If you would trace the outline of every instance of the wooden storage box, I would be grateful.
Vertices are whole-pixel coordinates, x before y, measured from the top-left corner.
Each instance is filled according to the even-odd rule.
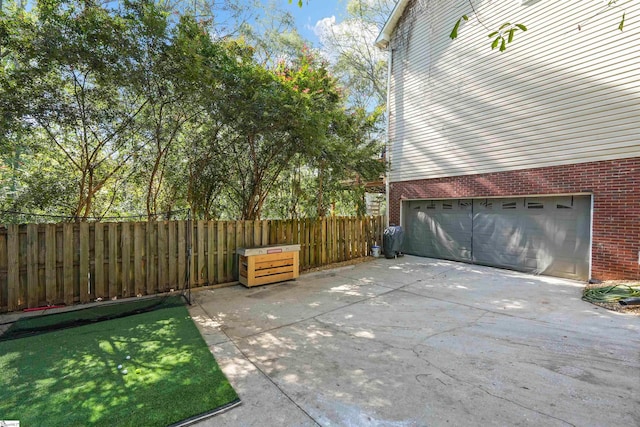
[[[300,245],[275,245],[253,248],[240,248],[236,251],[239,256],[239,282],[246,286],[250,287],[294,279],[299,277],[299,257]]]

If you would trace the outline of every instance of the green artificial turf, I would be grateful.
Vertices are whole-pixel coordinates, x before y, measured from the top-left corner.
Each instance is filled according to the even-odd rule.
[[[18,339],[0,342],[0,420],[20,420],[22,427],[39,426],[165,426],[215,409],[237,400],[237,395],[224,376],[184,306],[172,304],[167,308]],[[128,373],[123,375],[122,369],[127,369]]]
[[[47,314],[30,317],[25,317],[14,323],[4,334],[0,335],[0,341],[31,336],[57,329],[79,326],[119,317],[124,317],[133,314],[159,309],[185,305],[180,297],[175,296],[171,297],[157,297],[103,304],[56,314]]]

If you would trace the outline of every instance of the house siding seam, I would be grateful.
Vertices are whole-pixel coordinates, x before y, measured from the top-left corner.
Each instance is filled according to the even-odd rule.
[[[623,32],[615,30],[622,14],[620,8],[608,7],[600,2],[562,2],[542,0],[526,7],[516,2],[474,2],[487,27],[494,28],[513,17],[529,26],[529,31],[519,33],[504,54],[490,49],[487,29],[474,18],[460,24],[459,40],[448,39],[453,23],[469,9],[468,2],[410,1],[396,27],[390,42],[393,53],[391,82],[389,136],[390,182],[506,171],[639,157],[640,152],[640,57],[635,53],[640,37],[640,26],[627,26]],[[628,16],[640,16],[640,2],[626,2],[617,4],[624,7]]]
[[[537,196],[586,193],[592,194],[594,203],[592,238],[592,278],[601,280],[624,279],[640,279],[638,256],[640,249],[640,166],[640,157],[632,158],[502,172],[397,182],[390,184],[389,210],[391,223],[400,223],[400,205],[402,200],[526,196]]]

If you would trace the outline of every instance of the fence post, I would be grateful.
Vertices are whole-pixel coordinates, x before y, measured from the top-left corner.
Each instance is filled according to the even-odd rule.
[[[7,246],[7,229],[3,227],[0,227],[0,271],[8,273]],[[8,283],[8,274],[4,274],[0,273],[0,313],[7,305],[7,299],[6,290]]]
[[[252,245],[255,246],[261,246],[261,226],[262,222],[259,220],[254,220],[252,226],[253,230],[253,234],[252,239],[253,237]]]
[[[327,222],[326,217],[322,217],[320,224],[321,230],[320,229],[321,251],[321,265],[326,265],[328,260],[327,253],[328,249],[327,232]]]
[[[207,284],[211,285],[215,283],[216,264],[215,249],[215,232],[216,230],[214,221],[206,221],[207,233]]]
[[[311,246],[309,238],[309,234],[311,230],[311,221],[309,218],[305,218],[300,224],[300,228],[302,233],[302,237],[300,239],[300,243],[302,243],[302,250],[303,248],[302,256],[303,260],[301,261],[305,268],[311,267]]]
[[[316,267],[318,258],[317,242],[318,240],[317,236],[318,226],[318,219],[313,219],[309,221],[311,226],[309,235],[310,257],[310,267]]]
[[[176,229],[178,222],[176,221],[167,221],[168,231],[168,248],[167,252],[168,260],[168,280],[170,284],[173,284],[174,289],[180,289],[180,279],[177,272],[178,270],[177,262],[178,254],[178,245]]]
[[[119,270],[118,265],[118,223],[109,223],[108,226],[108,285],[109,286],[108,293],[109,298],[115,298],[119,297],[118,286],[118,274]]]
[[[46,224],[45,229],[45,281],[46,293],[45,297],[47,304],[53,305],[57,297],[56,291],[57,287],[56,258],[56,224]]]
[[[202,285],[206,276],[205,272],[207,265],[205,255],[205,230],[204,232],[205,220],[197,220],[197,245],[195,245],[197,249],[197,271],[195,276],[192,276],[192,283],[196,285]]]
[[[158,241],[157,245],[158,249],[158,288],[160,292],[165,292],[172,288],[171,284],[169,283],[168,268],[168,260],[167,256],[168,252],[167,227],[167,221],[163,220],[156,221],[158,229]]]
[[[27,267],[27,308],[37,307],[39,302],[38,293],[38,224],[27,224],[27,236],[26,245],[27,251],[26,255]]]
[[[99,223],[95,223],[95,246],[94,250],[95,256],[95,294],[96,298],[106,298],[107,294],[105,289],[104,270],[104,228],[103,224],[98,222]]]
[[[253,237],[253,229],[255,222],[256,221],[250,220],[246,220],[243,225],[244,225],[243,247],[252,247],[254,246]]]
[[[74,224],[70,223],[65,223],[63,226],[63,276],[64,298],[65,305],[73,305],[75,297],[74,280],[74,268],[73,261],[74,247],[73,234]]]
[[[225,244],[224,237],[225,235],[224,230],[224,226],[223,222],[217,221],[216,224],[216,238],[217,244],[216,248],[217,254],[217,263],[216,261],[217,273],[216,278],[218,283],[222,283],[225,279],[224,272],[225,257],[224,259]]]
[[[79,226],[79,246],[80,250],[79,259],[79,292],[80,302],[83,303],[89,302],[91,298],[91,293],[89,275],[90,262],[89,259],[89,224],[86,222],[81,222]],[[48,302],[49,298],[47,298]]]
[[[196,272],[197,268],[196,261],[196,256],[198,239],[197,232],[197,221],[195,218],[192,220],[187,222],[187,235],[189,236],[187,245],[189,250],[191,250],[189,265],[187,266],[189,273],[189,283],[186,283],[185,286],[194,287],[197,283],[198,278]]]
[[[233,274],[234,280],[239,279],[239,274],[238,257],[236,254],[237,249],[245,246],[244,243],[244,229],[245,221],[236,221],[235,226],[235,243],[233,247],[232,253],[233,261]]]
[[[16,224],[9,224],[7,231],[8,241],[7,245],[8,267],[8,273],[7,282],[8,286],[7,295],[8,300],[7,301],[8,311],[14,311],[18,309],[21,303],[19,300],[19,287],[20,283],[19,270],[19,226]]]
[[[146,288],[146,265],[148,261],[146,257],[146,232],[145,228],[146,224],[141,222],[136,222],[134,225],[134,279],[135,295],[144,295]]]
[[[226,281],[230,281],[234,280],[233,270],[235,253],[234,252],[235,248],[234,246],[235,242],[234,223],[229,220],[226,224],[226,241],[227,245],[226,258]]]
[[[261,223],[261,246],[265,246],[269,244],[269,226],[270,222],[267,220],[262,220]]]

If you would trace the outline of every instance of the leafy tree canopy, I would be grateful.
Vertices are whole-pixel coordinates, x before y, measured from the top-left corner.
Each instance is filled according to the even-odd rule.
[[[341,177],[366,173],[372,142],[365,139],[368,115],[350,111],[337,81],[331,74],[327,63],[320,61],[293,34],[285,42],[272,30],[269,42],[253,46],[247,41],[259,39],[257,32],[239,28],[236,37],[212,30],[213,20],[196,12],[206,5],[194,4],[192,13],[179,2],[174,5],[146,0],[102,3],[76,0],[38,0],[28,10],[18,2],[5,3],[0,18],[0,173],[3,191],[0,201],[4,221],[16,220],[7,211],[58,214],[80,220],[144,212],[153,219],[157,213],[191,208],[200,218],[261,218],[265,207],[280,203],[274,189],[290,186],[291,170],[304,168],[312,186],[328,196],[314,211],[320,216],[341,190],[358,195],[360,190],[339,185]]]

